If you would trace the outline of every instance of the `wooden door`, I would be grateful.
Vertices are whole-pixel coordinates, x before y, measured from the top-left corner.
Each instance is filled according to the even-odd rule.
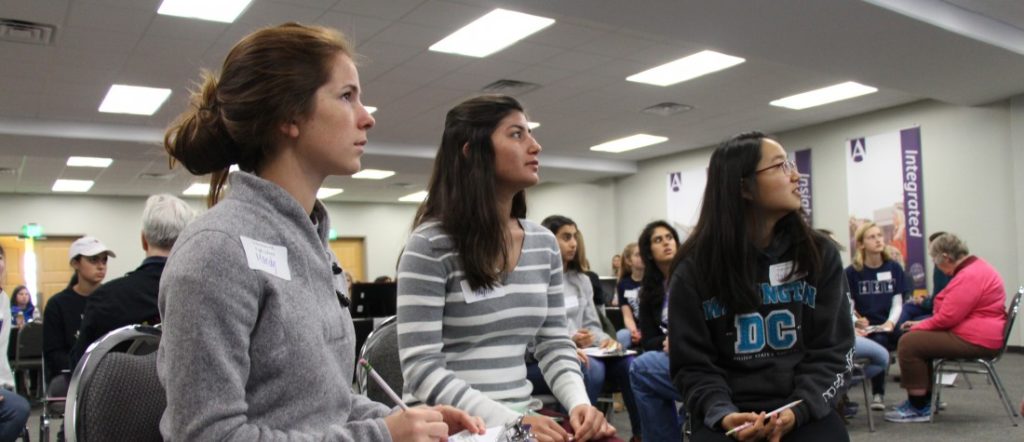
[[[34,242],[38,263],[38,293],[37,298],[39,302],[38,307],[45,308],[48,297],[65,289],[73,273],[68,257],[70,246],[76,238],[70,237],[53,237]]]
[[[13,293],[15,287],[25,284],[25,279],[23,273],[24,240],[20,239],[16,236],[0,236],[0,244],[3,248],[5,253],[6,269],[4,273],[0,278],[0,283],[9,295]]]
[[[365,271],[365,246],[363,238],[339,238],[330,242],[330,246],[340,262],[343,269],[349,272],[355,282],[367,281]]]

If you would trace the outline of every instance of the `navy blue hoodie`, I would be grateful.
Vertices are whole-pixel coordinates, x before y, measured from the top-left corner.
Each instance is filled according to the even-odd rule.
[[[776,235],[771,245],[758,255],[757,290],[762,296],[762,305],[754,312],[738,315],[730,311],[711,293],[700,293],[691,257],[686,257],[674,271],[670,287],[669,328],[671,371],[673,382],[682,394],[688,411],[710,428],[717,428],[723,418],[732,412],[769,411],[798,399],[804,402],[793,409],[797,426],[827,416],[847,388],[852,364],[854,335],[847,285],[838,251],[830,240],[816,236],[816,243],[822,255],[822,269],[815,286],[802,276],[802,272],[786,281],[786,263],[793,263],[793,248],[786,235]]]

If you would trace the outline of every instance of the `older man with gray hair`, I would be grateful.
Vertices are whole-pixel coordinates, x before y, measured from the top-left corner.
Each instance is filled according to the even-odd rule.
[[[145,324],[154,325],[161,322],[157,303],[159,283],[167,258],[179,234],[196,217],[194,212],[183,200],[168,194],[159,194],[149,197],[143,210],[141,242],[146,257],[137,269],[120,278],[112,280],[97,289],[88,300],[76,342],[71,352],[71,367],[75,366],[90,344],[114,329],[131,324]]]

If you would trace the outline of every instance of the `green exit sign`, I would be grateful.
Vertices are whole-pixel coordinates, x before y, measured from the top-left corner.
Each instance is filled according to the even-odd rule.
[[[30,238],[37,239],[43,237],[43,227],[35,223],[28,223],[30,224],[23,225],[21,229],[21,233],[20,237],[25,238]]]

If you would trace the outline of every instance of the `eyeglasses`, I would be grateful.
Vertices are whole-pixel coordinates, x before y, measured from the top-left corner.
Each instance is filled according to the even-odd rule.
[[[791,160],[788,159],[784,161],[758,170],[755,170],[754,174],[758,174],[775,168],[781,168],[783,174],[788,175],[798,171],[797,165]]]

